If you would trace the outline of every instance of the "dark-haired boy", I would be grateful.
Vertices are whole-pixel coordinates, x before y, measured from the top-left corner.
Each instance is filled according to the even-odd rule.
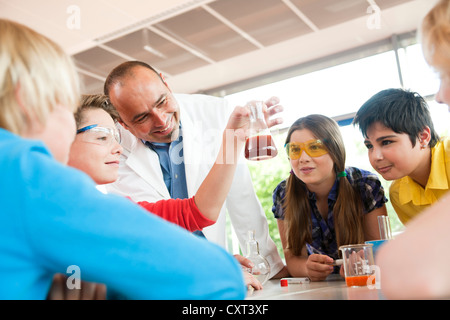
[[[366,101],[356,114],[353,124],[358,125],[365,139],[364,143],[368,149],[369,160],[374,169],[386,180],[394,180],[390,188],[390,200],[401,222],[405,223],[435,202],[448,191],[450,182],[450,138],[441,139],[435,131],[427,103],[419,94],[401,89],[387,89],[379,92]]]

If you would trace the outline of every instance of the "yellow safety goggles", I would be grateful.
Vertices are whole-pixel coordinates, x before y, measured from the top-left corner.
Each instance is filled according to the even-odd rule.
[[[321,140],[310,140],[303,143],[295,142],[290,142],[285,145],[285,149],[288,156],[291,160],[295,160],[300,158],[302,150],[306,152],[310,157],[318,157],[327,154],[328,150]]]

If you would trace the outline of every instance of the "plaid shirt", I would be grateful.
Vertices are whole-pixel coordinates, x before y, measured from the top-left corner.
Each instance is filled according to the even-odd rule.
[[[328,196],[328,216],[326,221],[322,217],[316,205],[316,199],[315,194],[307,190],[307,194],[311,208],[312,234],[312,243],[307,244],[307,248],[308,254],[317,253],[325,254],[335,259],[339,258],[334,223],[333,208],[336,202],[338,191],[338,180],[337,178]],[[377,208],[382,207],[384,203],[388,201],[384,194],[384,190],[377,176],[370,172],[353,167],[347,167],[345,170],[347,174],[347,178],[351,185],[359,189],[363,205],[363,213],[366,214]],[[284,212],[282,208],[283,200],[285,196],[286,180],[283,180],[275,189],[273,193],[273,204],[272,211],[276,219],[284,219]]]

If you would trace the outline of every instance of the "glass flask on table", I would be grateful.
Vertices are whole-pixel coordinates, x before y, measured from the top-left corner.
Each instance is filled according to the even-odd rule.
[[[270,266],[266,258],[260,254],[259,249],[259,245],[255,238],[255,231],[251,229],[248,233],[248,238],[246,242],[247,253],[245,257],[253,263],[254,267],[252,268],[247,268],[247,271],[253,275],[262,285],[269,279],[270,275]]]

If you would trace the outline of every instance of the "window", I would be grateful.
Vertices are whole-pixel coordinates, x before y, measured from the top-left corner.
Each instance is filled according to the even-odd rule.
[[[226,96],[232,105],[241,104],[247,101],[257,99],[266,100],[274,95],[279,97],[284,108],[284,123],[282,127],[288,127],[298,118],[313,113],[318,113],[333,117],[338,117],[356,112],[364,101],[377,92],[388,87],[400,87],[394,53],[391,51],[350,62],[333,67],[313,72],[303,75]]]

